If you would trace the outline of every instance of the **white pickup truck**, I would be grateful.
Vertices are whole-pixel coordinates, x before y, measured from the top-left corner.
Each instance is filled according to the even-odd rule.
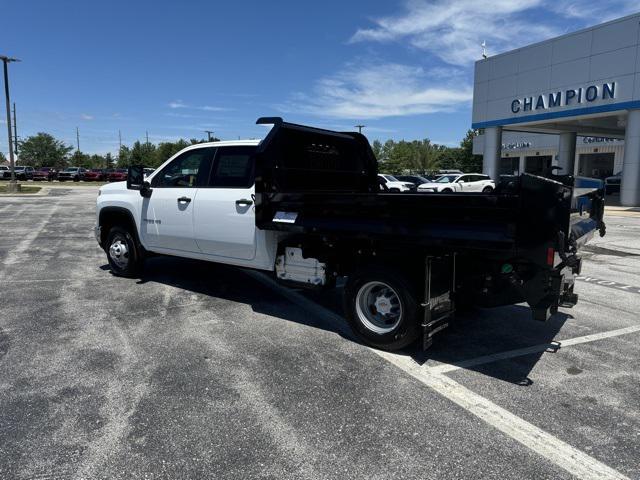
[[[275,125],[263,141],[212,142],[190,146],[173,156],[146,178],[142,167],[130,167],[127,181],[101,186],[97,199],[95,234],[115,275],[141,276],[145,257],[157,254],[191,258],[273,272],[277,280],[291,286],[317,288],[333,286],[337,277],[347,277],[344,293],[345,315],[355,333],[367,344],[390,350],[405,347],[422,336],[424,349],[431,344],[433,334],[447,326],[456,304],[503,305],[528,301],[535,319],[545,320],[561,306],[570,307],[578,300],[573,291],[573,278],[581,269],[577,249],[598,229],[604,233],[602,190],[584,190],[580,211],[575,208],[574,177],[541,178],[529,175],[505,178],[492,193],[424,195],[378,191],[377,162],[365,137],[357,133],[340,133],[282,122],[281,118],[265,118],[258,121]]]

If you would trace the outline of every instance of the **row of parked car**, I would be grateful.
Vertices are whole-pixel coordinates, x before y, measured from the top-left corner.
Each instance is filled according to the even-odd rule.
[[[430,176],[404,175],[399,175],[379,174],[378,177],[381,190],[392,192],[446,193],[463,192],[474,192],[491,193],[495,188],[495,183],[488,175],[473,173],[464,173],[458,170],[446,170]]]
[[[30,166],[15,166],[15,175],[18,180],[49,181],[57,180],[60,182],[69,181],[73,181],[77,182],[82,181],[106,181],[111,182],[127,180],[127,169],[120,168],[102,169],[88,169],[81,167],[70,167],[60,170],[50,167],[42,167],[37,169]],[[0,179],[11,179],[11,174],[9,167],[4,166],[0,166]],[[149,168],[144,170],[146,175],[150,174],[154,169]]]

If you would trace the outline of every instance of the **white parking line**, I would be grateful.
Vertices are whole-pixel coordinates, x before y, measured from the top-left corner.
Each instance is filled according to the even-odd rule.
[[[615,330],[582,336],[564,340],[560,340],[549,343],[532,346],[478,357],[451,364],[443,364],[428,368],[430,372],[443,374],[463,368],[467,368],[515,357],[546,351],[550,349],[554,351],[562,347],[587,343],[608,338],[615,337],[640,331],[640,325],[637,325]]]
[[[592,480],[629,479],[617,471],[532,424],[520,418],[483,397],[473,392],[446,376],[421,367],[407,357],[371,349],[375,353],[412,376],[438,393],[484,421],[488,424],[567,471],[578,478]]]
[[[520,418],[483,397],[469,390],[443,374],[434,371],[430,368],[423,368],[409,357],[368,348],[370,351],[404,371],[420,382],[479,418],[491,426],[502,432],[576,477],[587,480],[630,480],[629,478],[532,424]],[[248,275],[281,294],[297,305],[316,314],[330,323],[340,332],[345,332],[344,322],[338,315],[295,292],[283,287],[266,275],[253,271],[246,271]],[[569,341],[563,341],[566,346]]]

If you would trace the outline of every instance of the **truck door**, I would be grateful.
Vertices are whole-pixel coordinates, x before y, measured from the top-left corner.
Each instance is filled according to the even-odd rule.
[[[196,242],[202,253],[228,259],[250,260],[254,258],[256,253],[256,233],[254,203],[254,175],[253,154],[256,150],[256,146],[228,146],[218,148],[213,163],[213,167],[206,186],[200,189],[194,212],[194,226]]]
[[[179,251],[199,252],[194,236],[193,221],[194,206],[200,185],[208,178],[211,162],[215,149],[210,147],[189,150],[176,157],[152,178],[151,185],[153,190],[150,198],[145,198],[142,205],[140,226],[143,241],[146,246]]]

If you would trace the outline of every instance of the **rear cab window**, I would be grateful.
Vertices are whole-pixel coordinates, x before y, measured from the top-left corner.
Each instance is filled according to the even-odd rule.
[[[229,146],[217,148],[207,186],[217,188],[250,188],[254,183],[254,154],[257,148],[256,146]]]

